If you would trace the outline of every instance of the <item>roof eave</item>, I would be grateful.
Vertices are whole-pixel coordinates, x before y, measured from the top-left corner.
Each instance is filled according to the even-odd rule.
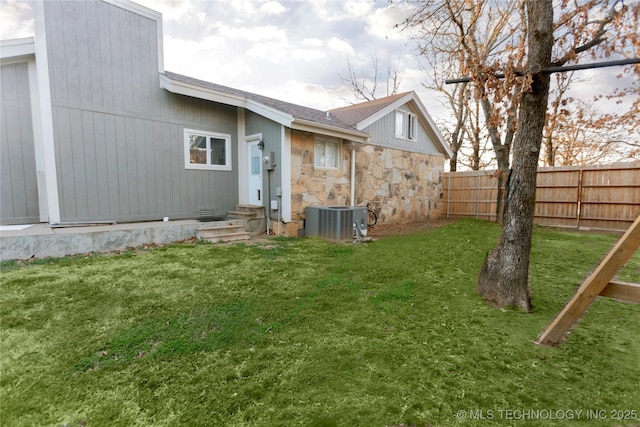
[[[356,128],[361,130],[372,124],[385,116],[392,111],[393,111],[400,106],[403,105],[411,99],[413,98],[414,92],[411,92],[387,105],[373,114],[356,124]]]
[[[291,124],[291,129],[321,134],[349,140],[353,142],[366,144],[369,140],[370,134],[356,130],[350,130],[324,124],[298,118],[294,118]]]
[[[195,85],[172,78],[164,74],[160,74],[160,87],[170,92],[174,93],[217,102],[238,107],[246,107],[246,99],[243,97],[233,95]]]
[[[431,130],[433,132],[434,140],[441,148],[446,159],[451,159],[453,153],[440,132],[438,127],[428,111],[417,96],[412,96],[412,100],[420,111],[422,115],[427,122],[428,126]]]
[[[362,121],[356,125],[357,129],[361,130],[372,124],[398,108],[403,105],[409,102],[413,102],[426,122],[427,126],[431,131],[434,141],[444,154],[445,158],[450,159],[453,155],[453,153],[443,137],[434,121],[429,113],[418,97],[415,92],[409,92],[404,96],[396,100]]]
[[[215,102],[227,105],[244,108],[285,126],[290,126],[293,119],[291,115],[246,98],[247,97],[235,95],[196,85],[172,78],[164,74],[160,74],[160,86],[170,92]]]
[[[11,62],[18,61],[23,61],[35,56],[35,42],[33,37],[27,37],[29,38],[9,39],[0,41],[0,59],[4,63],[11,61]]]

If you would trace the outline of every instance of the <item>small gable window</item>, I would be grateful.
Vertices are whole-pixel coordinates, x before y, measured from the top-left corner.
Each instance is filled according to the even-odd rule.
[[[416,140],[416,128],[417,124],[416,115],[412,113],[401,110],[396,110],[395,115],[395,136],[399,138],[411,140]]]
[[[185,159],[185,169],[215,170],[231,171],[231,135],[188,129],[184,129]]]
[[[338,168],[340,159],[340,142],[324,139],[316,138],[314,146],[314,166],[329,168]]]

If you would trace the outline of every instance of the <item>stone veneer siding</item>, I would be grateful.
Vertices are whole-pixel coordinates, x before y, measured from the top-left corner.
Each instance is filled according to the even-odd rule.
[[[342,144],[340,167],[336,169],[314,167],[314,134],[296,131],[292,131],[291,140],[291,196],[292,222],[286,225],[284,229],[284,235],[295,236],[300,235],[304,227],[305,210],[307,206],[350,206],[350,149],[348,144]]]
[[[444,157],[393,149],[370,145],[356,145],[356,177],[355,206],[370,206],[378,215],[379,223],[407,222],[439,217],[442,211]],[[314,167],[314,134],[294,131],[291,136],[291,199],[292,219],[291,223],[281,224],[280,233],[287,236],[303,235],[305,212],[306,206],[350,206],[351,144],[342,143],[341,166],[337,169]],[[272,223],[272,231],[276,231],[277,224]]]
[[[371,145],[366,145],[358,148],[356,156],[356,190],[355,194],[356,204],[360,206],[370,204],[370,208],[378,214],[378,222],[382,224],[407,222],[437,218],[442,215],[444,157],[400,150]]]

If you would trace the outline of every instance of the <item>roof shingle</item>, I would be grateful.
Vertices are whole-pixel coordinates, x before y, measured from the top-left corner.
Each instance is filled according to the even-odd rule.
[[[360,122],[378,112],[394,102],[410,93],[409,91],[402,93],[357,104],[330,110],[330,112],[343,122],[354,127]]]
[[[290,115],[295,119],[304,120],[324,125],[352,131],[358,131],[354,127],[344,122],[339,118],[331,113],[279,100],[233,88],[201,80],[168,71],[163,73],[171,79],[183,82],[192,85],[234,96],[245,98]]]

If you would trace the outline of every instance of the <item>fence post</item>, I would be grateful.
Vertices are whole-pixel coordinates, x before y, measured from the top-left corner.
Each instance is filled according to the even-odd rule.
[[[450,203],[451,183],[451,173],[450,171],[448,176],[447,196],[447,207],[446,218],[449,219],[450,213]]]
[[[476,219],[479,219],[479,214],[480,196],[480,182],[481,182],[480,178],[481,172],[479,171],[477,171],[478,176],[477,187],[477,191],[476,210]]]
[[[576,220],[577,221],[576,226],[577,229],[580,229],[581,206],[582,191],[583,177],[583,171],[582,166],[579,170],[578,183],[577,193]]]

